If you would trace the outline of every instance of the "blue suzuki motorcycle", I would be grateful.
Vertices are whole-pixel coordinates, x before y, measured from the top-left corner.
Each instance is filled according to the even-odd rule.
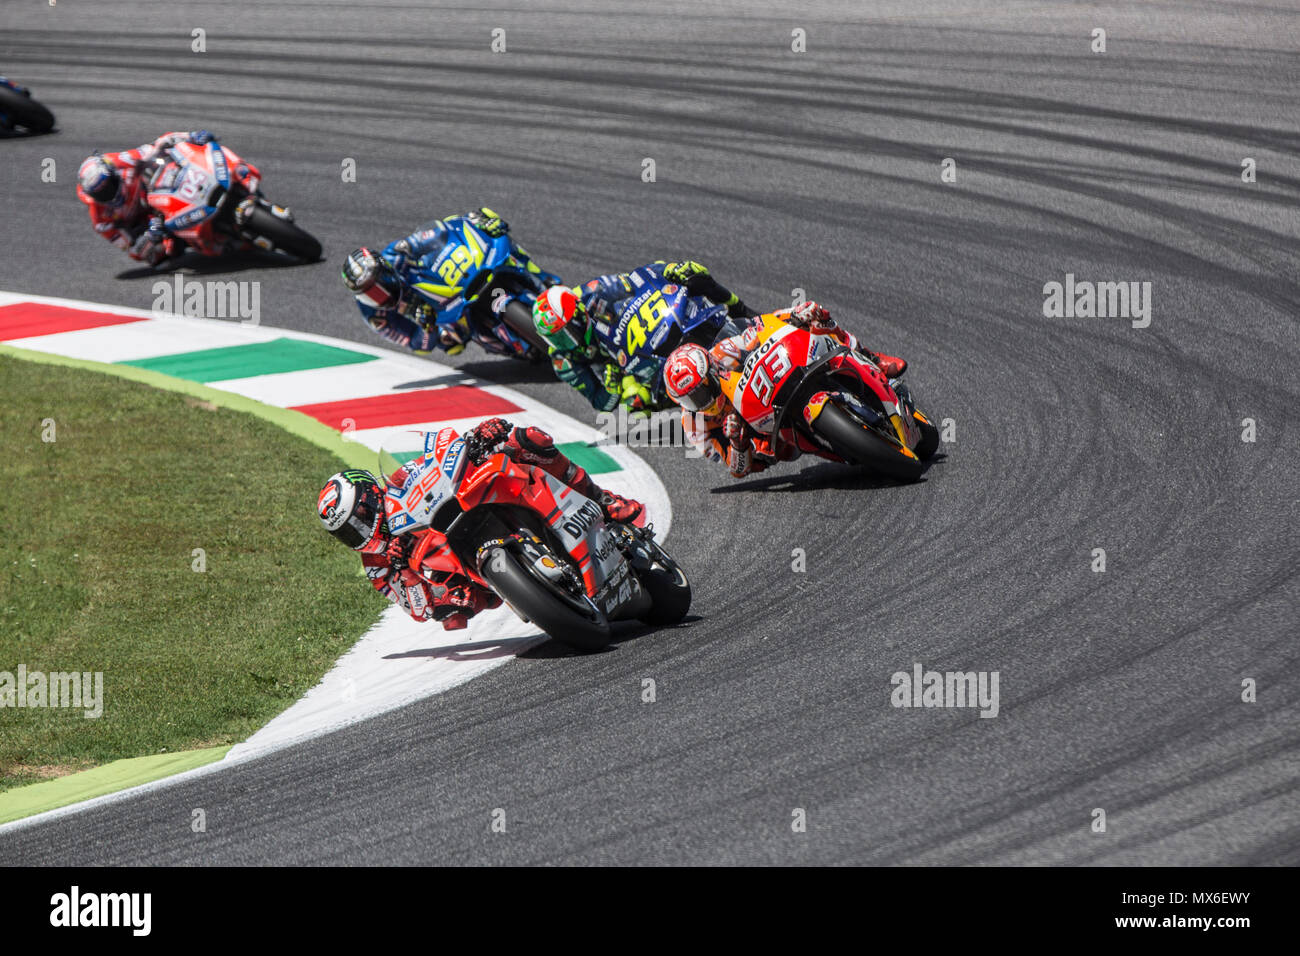
[[[455,325],[463,338],[473,340],[490,353],[537,362],[547,357],[547,346],[534,327],[532,309],[537,296],[550,286],[561,282],[560,276],[541,270],[508,234],[493,238],[478,228],[469,218],[457,216],[442,220],[441,243],[423,254],[405,273],[409,284],[436,309],[438,326]]]

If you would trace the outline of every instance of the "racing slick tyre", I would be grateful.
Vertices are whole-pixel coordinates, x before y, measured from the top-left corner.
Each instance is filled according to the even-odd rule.
[[[829,401],[812,423],[812,428],[831,444],[836,453],[848,461],[868,468],[886,476],[908,482],[919,480],[924,469],[921,461],[905,454],[895,446],[881,438],[847,412]]]
[[[0,86],[0,114],[4,114],[12,125],[20,126],[32,132],[42,133],[49,132],[55,125],[54,116],[48,109],[25,94],[16,91],[4,86]]]
[[[535,361],[540,361],[548,355],[547,345],[536,330],[533,320],[531,310],[521,302],[516,300],[508,303],[502,314],[502,320],[510,329],[530,344],[536,352],[531,357]]]
[[[307,262],[316,262],[321,258],[322,248],[318,240],[289,220],[279,218],[269,210],[259,205],[252,210],[245,221],[244,228],[247,232],[262,237],[271,243],[276,250]]]
[[[658,625],[675,625],[685,617],[691,605],[692,593],[690,582],[683,571],[675,565],[671,569],[656,567],[637,572],[638,578],[652,599],[652,607],[639,618],[646,623]]]
[[[509,605],[534,623],[553,639],[581,651],[597,651],[607,646],[611,640],[610,626],[603,616],[598,620],[589,614],[585,615],[569,604],[548,585],[533,575],[513,552],[502,549],[483,565],[482,576]]]
[[[940,437],[937,427],[931,423],[919,413],[914,413],[914,418],[921,431],[922,438],[914,450],[917,456],[923,461],[927,461],[934,455],[938,448]]]

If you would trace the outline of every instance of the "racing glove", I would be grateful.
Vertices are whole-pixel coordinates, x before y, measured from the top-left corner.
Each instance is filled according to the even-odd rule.
[[[146,230],[139,235],[130,248],[129,253],[135,259],[147,262],[151,266],[155,266],[166,258],[166,236],[160,220],[154,218]]]
[[[708,269],[700,263],[688,260],[668,263],[663,268],[664,277],[687,288],[688,293],[692,295],[702,295],[715,303],[725,305],[731,318],[749,318],[759,314],[750,308],[735,294],[713,279]]]
[[[390,574],[399,575],[408,569],[408,561],[405,548],[406,543],[401,537],[394,536],[390,541],[385,550],[385,559],[388,563]]]
[[[740,448],[747,446],[746,424],[737,412],[731,412],[725,418],[723,424],[723,433],[732,447]]]
[[[480,207],[479,211],[470,213],[466,217],[490,237],[497,238],[508,233],[509,228],[507,223],[496,213],[487,207]]]
[[[631,413],[644,413],[648,411],[652,403],[651,392],[633,376],[624,375],[620,384],[620,403]]]
[[[408,240],[404,238],[392,244],[391,249],[391,253],[400,257],[400,263],[393,264],[400,270],[410,267],[414,263],[414,259],[411,246]]]
[[[710,275],[708,269],[698,262],[687,260],[688,261],[672,262],[666,264],[663,271],[663,276],[671,281],[684,286],[688,285],[693,278]]]
[[[795,307],[790,313],[786,321],[793,326],[819,332],[823,332],[836,328],[835,324],[828,311],[817,303],[812,301],[807,301]]]
[[[215,137],[207,129],[192,131],[189,135],[189,139],[192,144],[202,146],[215,141]]]
[[[414,296],[408,301],[400,303],[398,311],[404,316],[422,327],[426,327],[433,322],[435,314],[431,305]]]
[[[607,394],[614,397],[616,401],[621,401],[623,394],[623,377],[621,369],[612,363],[604,366],[602,384]]]
[[[726,464],[733,477],[738,478],[764,470],[769,463],[756,455],[747,424],[737,413],[733,412],[727,415],[723,423],[723,435],[727,439]]]
[[[471,461],[480,465],[487,457],[506,444],[512,433],[512,426],[507,420],[498,417],[486,420],[475,427],[466,437],[466,447]]]

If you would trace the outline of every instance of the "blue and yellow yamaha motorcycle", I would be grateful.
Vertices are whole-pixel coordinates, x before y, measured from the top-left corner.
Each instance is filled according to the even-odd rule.
[[[722,338],[742,332],[742,327],[729,317],[726,305],[714,305],[704,298],[690,296],[683,287],[665,280],[651,281],[635,294],[617,303],[615,313],[603,318],[593,318],[592,326],[601,349],[621,368],[624,375],[634,377],[650,392],[652,409],[672,406],[665,393],[662,371],[668,357],[680,344],[692,343],[708,348]]]

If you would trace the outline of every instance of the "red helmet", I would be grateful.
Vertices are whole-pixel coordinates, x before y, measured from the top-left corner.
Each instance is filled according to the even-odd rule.
[[[722,393],[718,377],[704,348],[695,344],[687,344],[679,347],[669,357],[664,368],[664,377],[667,394],[686,411],[712,416],[718,413],[721,407]]]
[[[584,351],[590,346],[591,330],[586,320],[586,310],[574,290],[562,285],[553,285],[542,295],[536,298],[533,310],[533,319],[536,330],[549,345],[560,352]]]

